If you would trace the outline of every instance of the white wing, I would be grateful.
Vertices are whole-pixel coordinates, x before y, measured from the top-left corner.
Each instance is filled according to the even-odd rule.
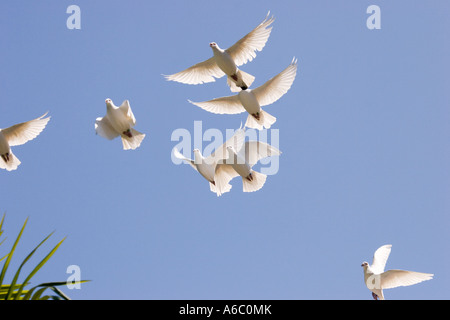
[[[201,102],[195,102],[188,100],[191,103],[209,112],[217,114],[238,114],[244,112],[245,110],[240,101],[238,95],[223,97],[214,99],[209,101]]]
[[[100,117],[96,119],[95,126],[96,133],[103,137],[104,138],[111,140],[120,135],[115,131],[107,117]]]
[[[236,150],[240,150],[245,140],[245,131],[243,128],[239,128],[233,135],[232,137],[219,147],[209,156],[205,159],[207,164],[217,163],[221,160],[228,158],[228,151],[226,150],[228,146],[232,146]]]
[[[197,171],[198,171],[197,167],[194,163],[194,160],[187,158],[180,153],[177,148],[174,148],[173,151],[175,157],[182,160],[186,161],[189,164]]]
[[[264,158],[281,154],[281,152],[276,148],[270,145],[263,142],[257,141],[247,141],[243,146],[239,152],[242,157],[245,157],[246,162],[252,167],[254,165],[260,160]]]
[[[269,80],[267,82],[253,90],[252,90],[261,107],[262,106],[268,105],[273,103],[282,97],[291,87],[295,79],[297,71],[297,60],[294,58],[289,66],[277,75]]]
[[[256,56],[256,51],[261,51],[265,45],[271,33],[272,27],[268,27],[273,23],[274,19],[273,17],[269,19],[270,10],[266,17],[261,24],[260,24],[253,30],[233,45],[226,50],[230,55],[235,62],[237,66],[243,65],[249,61],[252,61]]]
[[[226,74],[219,68],[213,56],[211,58],[205,61],[199,63],[183,71],[170,75],[165,75],[165,78],[169,81],[174,81],[182,83],[195,85],[205,83],[214,82],[216,78],[220,78]]]
[[[10,146],[14,146],[21,145],[37,137],[43,130],[46,126],[51,117],[44,118],[48,112],[40,117],[30,121],[18,124],[2,130],[4,136],[8,142]]]
[[[119,108],[124,114],[129,122],[133,127],[136,123],[136,120],[134,115],[132,111],[128,100],[125,100]]]
[[[385,266],[387,261],[390,254],[392,245],[388,244],[390,245],[386,245],[382,246],[375,251],[372,264],[370,267],[374,273],[375,274],[380,274],[384,272]]]
[[[381,274],[381,289],[388,289],[397,287],[402,286],[408,286],[412,285],[428,280],[432,279],[433,274],[424,273],[402,270],[389,270]]]

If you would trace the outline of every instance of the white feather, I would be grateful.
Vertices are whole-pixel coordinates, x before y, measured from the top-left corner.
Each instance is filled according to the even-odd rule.
[[[134,150],[140,146],[146,135],[132,128],[136,125],[136,119],[133,113],[128,100],[124,100],[122,104],[119,107],[115,106],[111,99],[106,99],[106,116],[97,118],[95,124],[95,130],[97,134],[106,139],[111,140],[121,135],[122,144],[124,150]]]
[[[209,112],[219,114],[237,114],[246,111],[254,119],[248,118],[246,124],[247,127],[254,128],[260,130],[271,127],[276,121],[276,117],[272,116],[261,109],[261,106],[265,106],[274,103],[284,95],[291,87],[296,76],[297,68],[297,60],[294,58],[289,66],[277,75],[262,85],[254,89],[242,90],[238,94],[230,96],[216,98],[208,101],[200,102],[194,102],[187,100],[191,103]],[[253,115],[259,113],[261,119],[257,120]]]
[[[196,85],[205,83],[214,82],[216,78],[220,78],[226,75],[229,77],[237,77],[237,81],[229,78],[228,77],[227,82],[230,87],[231,91],[235,92],[239,91],[238,87],[243,86],[244,89],[252,84],[254,77],[239,70],[237,67],[246,63],[256,57],[256,51],[261,51],[265,45],[270,35],[272,27],[269,27],[275,19],[269,17],[269,12],[266,18],[254,29],[226,50],[221,49],[216,43],[210,44],[214,54],[211,58],[196,64],[180,72],[170,75],[163,75],[169,81],[174,81],[186,84]]]

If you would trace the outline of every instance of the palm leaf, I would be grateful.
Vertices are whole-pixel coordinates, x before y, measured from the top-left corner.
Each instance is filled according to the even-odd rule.
[[[45,238],[30,252],[22,262],[15,274],[11,284],[3,284],[3,281],[13,255],[18,243],[21,238],[28,220],[27,217],[9,253],[0,259],[0,261],[6,259],[0,274],[0,299],[31,300],[46,300],[50,299],[57,300],[70,300],[70,298],[57,288],[58,286],[67,285],[68,281],[60,282],[50,282],[40,284],[28,290],[24,289],[29,284],[31,279],[45,264],[53,255],[66,238],[64,238],[59,242],[58,242],[52,250],[42,259],[21,284],[17,284],[17,282],[23,267],[30,259],[41,245],[45,243],[53,233],[52,233]],[[5,217],[5,213],[0,221],[0,237],[3,233],[2,229]],[[44,295],[44,293],[47,289],[51,290],[56,294]],[[90,280],[83,280],[81,281],[70,282],[73,284],[88,282]],[[3,240],[0,245],[5,241]]]
[[[19,234],[16,239],[15,243],[14,243],[12,248],[8,255],[6,260],[4,263],[2,270],[0,274],[0,285],[4,284],[3,283],[3,280],[10,262],[16,247],[20,239],[28,220],[28,218],[27,218]],[[2,218],[2,222],[3,224],[3,220]]]
[[[32,256],[41,245],[54,233],[52,233],[49,235],[36,246],[31,252],[24,260],[19,267],[19,268],[16,273],[11,284],[10,289],[6,298],[7,299],[9,299],[14,289],[13,289],[18,279],[20,272],[22,268],[25,264]]]
[[[17,297],[19,297],[25,285],[25,283],[29,282],[29,281],[37,272],[50,258],[56,251],[65,239],[64,237],[44,258],[31,272],[27,277],[22,285],[18,290],[16,294]]]

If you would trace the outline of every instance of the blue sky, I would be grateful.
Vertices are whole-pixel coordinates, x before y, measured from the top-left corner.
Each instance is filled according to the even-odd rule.
[[[414,1],[313,1],[72,1],[1,1],[0,6],[0,56],[1,128],[36,118],[48,110],[52,119],[37,139],[12,149],[22,163],[16,172],[0,171],[0,212],[6,212],[5,233],[8,239],[0,248],[0,254],[10,247],[26,217],[30,219],[11,267],[16,269],[27,253],[50,232],[56,232],[24,272],[28,271],[63,237],[68,237],[54,256],[33,280],[33,284],[68,279],[67,266],[79,265],[82,278],[93,280],[78,290],[63,289],[72,299],[373,299],[364,284],[361,261],[371,261],[373,253],[382,244],[394,245],[386,267],[434,273],[435,279],[410,287],[385,290],[386,299],[448,299],[450,183],[449,45],[448,41],[450,5],[445,1]],[[172,132],[180,127],[193,132],[194,121],[202,121],[203,129],[216,128],[222,131],[239,127],[246,115],[214,115],[188,103],[187,99],[199,102],[231,94],[224,79],[197,87],[166,81],[161,75],[178,72],[213,55],[208,43],[215,41],[225,49],[259,24],[270,10],[275,18],[272,33],[263,51],[241,69],[257,77],[253,86],[259,86],[285,68],[297,56],[299,67],[296,80],[287,94],[265,110],[278,118],[273,128],[279,130],[281,155],[278,174],[269,177],[263,189],[251,194],[242,192],[242,181],[232,180],[233,190],[219,198],[209,191],[207,182],[187,165],[176,165],[171,162]],[[137,119],[136,129],[147,134],[139,150],[123,151],[120,140],[109,141],[95,135],[94,120],[106,113],[105,99],[110,97],[117,105],[127,98]],[[368,30],[366,8],[373,3],[381,7],[381,30]],[[81,8],[81,30],[68,30],[66,7],[74,4]]]

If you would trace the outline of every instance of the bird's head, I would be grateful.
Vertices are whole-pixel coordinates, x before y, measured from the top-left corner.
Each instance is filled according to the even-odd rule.
[[[368,262],[364,261],[361,265],[363,268],[364,266],[364,268],[369,266]]]
[[[217,43],[213,42],[212,42],[209,44],[211,48],[217,48]]]
[[[202,164],[203,160],[202,154],[201,153],[199,149],[195,149],[193,150],[194,156],[194,163],[197,164]]]
[[[229,145],[226,148],[228,154],[228,158],[230,158],[235,157],[233,156],[237,153],[236,152],[233,146]]]
[[[109,98],[108,97],[105,101],[105,102],[107,105],[112,104],[112,100]]]

